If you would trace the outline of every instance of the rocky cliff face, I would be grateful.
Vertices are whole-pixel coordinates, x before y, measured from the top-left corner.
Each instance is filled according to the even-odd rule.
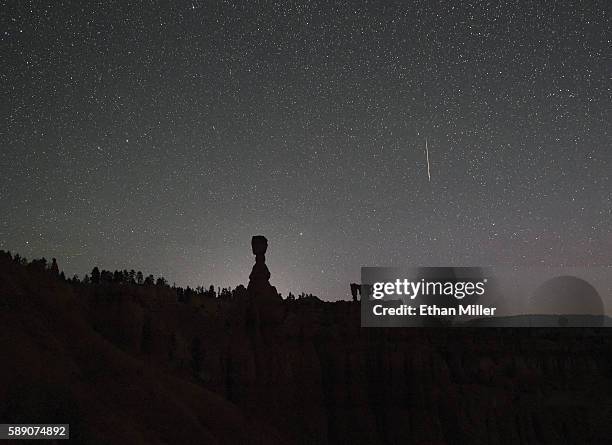
[[[244,301],[211,302],[193,313],[192,309],[178,305],[155,310],[143,304],[116,302],[117,306],[132,305],[131,316],[113,331],[138,334],[128,341],[133,354],[145,356],[217,393],[241,408],[244,413],[272,426],[295,443],[310,444],[358,443],[369,444],[409,443],[552,443],[601,442],[611,428],[606,419],[612,418],[611,397],[606,395],[612,381],[612,336],[605,330],[565,329],[389,329],[359,328],[359,303],[326,303],[315,300],[286,302],[262,306]],[[93,318],[98,325],[109,325],[99,311]],[[150,347],[145,351],[137,345],[147,344],[142,335],[150,337]],[[130,318],[141,327],[134,330]]]
[[[3,348],[12,358],[13,367],[4,367],[2,381],[15,383],[2,389],[2,400],[12,400],[13,405],[0,406],[3,417],[30,411],[44,395],[33,393],[25,406],[10,389],[33,382],[59,382],[63,396],[56,405],[77,411],[65,414],[80,419],[84,431],[97,431],[107,424],[117,423],[117,438],[144,443],[173,443],[170,431],[158,431],[166,419],[184,432],[183,439],[194,436],[224,443],[369,444],[421,443],[607,443],[611,429],[612,336],[604,329],[389,329],[359,328],[359,304],[346,302],[326,303],[313,299],[258,304],[249,299],[205,301],[197,306],[177,303],[169,289],[67,285],[54,278],[36,281],[14,274],[1,280]]]
[[[288,443],[275,429],[262,424],[234,404],[190,378],[184,378],[160,365],[145,353],[134,353],[158,342],[152,329],[148,334],[146,326],[158,326],[160,321],[151,311],[151,307],[139,303],[137,294],[128,298],[112,293],[93,294],[82,288],[74,287],[44,272],[30,270],[0,261],[0,347],[2,362],[0,369],[0,423],[70,423],[70,443],[89,444],[247,444],[281,444]],[[90,310],[97,314],[93,318],[88,315]]]

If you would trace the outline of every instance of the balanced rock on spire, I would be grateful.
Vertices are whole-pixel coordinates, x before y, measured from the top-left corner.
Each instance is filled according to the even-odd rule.
[[[253,254],[255,255],[256,261],[249,276],[249,282],[247,290],[250,295],[257,300],[281,300],[275,287],[270,284],[269,280],[271,275],[265,263],[265,255],[268,245],[267,240],[263,235],[252,236],[251,246]]]

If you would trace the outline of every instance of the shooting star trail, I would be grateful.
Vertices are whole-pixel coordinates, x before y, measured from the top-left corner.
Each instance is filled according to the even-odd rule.
[[[429,154],[427,141],[427,137],[425,146],[426,150],[427,166],[427,168],[428,180],[431,181],[430,169]]]

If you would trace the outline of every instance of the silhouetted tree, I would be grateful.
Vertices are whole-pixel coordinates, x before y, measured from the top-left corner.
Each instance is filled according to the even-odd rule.
[[[52,258],[52,263],[50,267],[50,270],[53,275],[59,275],[59,270],[56,258]]]
[[[91,274],[91,282],[94,284],[99,284],[101,279],[101,276],[99,268],[97,266],[93,268]]]
[[[185,294],[183,289],[179,287],[180,288],[176,288],[177,297],[177,301],[181,303],[184,303],[185,301]]]
[[[16,253],[13,259],[14,262],[21,265],[26,265],[27,263],[27,259],[26,257],[22,257],[17,253]]]
[[[144,281],[143,273],[140,271],[138,271],[136,275],[136,282],[138,285],[142,285]]]
[[[247,290],[244,285],[240,284],[232,291],[232,297],[236,299],[237,298],[242,298],[246,297],[247,291]]]
[[[192,300],[193,294],[194,296],[194,292],[188,285],[187,287],[183,292],[183,302],[189,304]]]
[[[156,286],[163,287],[167,285],[167,282],[165,278],[160,276],[161,277],[158,277],[156,282]]]
[[[100,275],[100,279],[101,283],[106,284],[112,283],[113,279],[113,273],[109,271],[105,270],[102,270]]]
[[[44,257],[40,259],[33,259],[27,266],[28,268],[39,271],[43,271],[46,270],[47,261]]]
[[[151,286],[155,284],[154,276],[151,274],[147,276],[144,281],[144,285],[146,285]]]

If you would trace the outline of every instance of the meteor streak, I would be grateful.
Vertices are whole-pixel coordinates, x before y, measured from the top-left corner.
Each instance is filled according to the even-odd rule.
[[[426,150],[427,166],[427,168],[428,180],[431,181],[430,169],[429,154],[427,141],[427,137],[425,146]]]

